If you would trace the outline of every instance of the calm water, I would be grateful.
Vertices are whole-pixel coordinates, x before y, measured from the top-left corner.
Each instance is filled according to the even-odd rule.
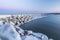
[[[60,13],[59,15],[55,14],[56,15],[52,14],[48,14],[50,15],[43,15],[47,17],[45,17],[33,20],[23,25],[21,25],[21,29],[22,28],[26,30],[31,30],[35,32],[38,32],[46,34],[49,38],[53,38],[55,40],[60,40]]]

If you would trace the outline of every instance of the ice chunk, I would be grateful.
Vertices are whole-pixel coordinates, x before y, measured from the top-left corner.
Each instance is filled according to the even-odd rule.
[[[41,40],[31,35],[30,36],[26,36],[25,40]]]
[[[41,33],[33,33],[33,36],[42,40],[48,40],[48,37],[45,35]]]
[[[7,24],[3,24],[5,25],[1,25],[0,28],[0,38],[3,40],[21,40],[21,39],[19,35],[15,29],[13,25]]]
[[[4,21],[0,21],[0,25],[4,24],[2,22]]]
[[[48,39],[51,40],[55,40],[53,39]]]

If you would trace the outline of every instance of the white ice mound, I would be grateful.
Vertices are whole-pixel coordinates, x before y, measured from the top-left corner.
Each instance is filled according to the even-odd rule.
[[[13,25],[7,24],[3,24],[1,25],[0,26],[0,39],[5,40],[21,40],[21,38],[15,29]]]
[[[48,37],[45,35],[41,33],[37,33],[30,31],[27,30],[27,34],[25,35],[20,36],[19,33],[18,33],[13,25],[9,23],[3,24],[0,22],[0,40],[48,40]],[[24,30],[20,28],[19,32],[24,32]],[[18,28],[19,30],[19,27],[15,27]],[[51,39],[50,38],[50,40],[51,40]]]
[[[30,36],[26,36],[25,40],[39,40],[39,39],[31,35]]]

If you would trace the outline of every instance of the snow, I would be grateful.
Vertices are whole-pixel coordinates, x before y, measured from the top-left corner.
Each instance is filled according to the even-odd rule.
[[[45,35],[41,33],[34,33],[32,34],[38,38],[41,38],[43,40],[48,40],[48,37]]]
[[[40,39],[44,40],[48,40],[48,37],[45,35],[41,33],[35,33],[31,31],[28,31],[30,33],[31,32],[32,35],[27,35],[29,34],[22,36],[20,36],[12,24],[9,23],[3,24],[2,25],[0,21],[1,26],[0,24],[0,40],[2,39],[3,40],[42,40]],[[20,28],[21,30],[19,31],[23,32],[21,31],[25,31]],[[17,28],[19,28],[18,26]],[[41,36],[42,35],[44,36]]]
[[[25,40],[39,40],[39,39],[31,35],[30,36],[26,36]]]
[[[20,36],[16,31],[13,26],[14,25],[7,24],[3,24],[5,25],[0,25],[0,39],[5,40],[5,39],[8,40],[21,40]]]

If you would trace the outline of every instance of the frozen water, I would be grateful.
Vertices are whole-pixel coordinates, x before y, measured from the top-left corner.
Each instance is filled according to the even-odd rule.
[[[12,26],[14,25],[7,24],[3,24],[5,25],[0,25],[0,39],[5,40],[21,40],[21,39],[19,35],[16,31],[14,27]]]
[[[34,36],[43,40],[48,40],[48,37],[45,35],[41,33],[33,33],[33,37]]]
[[[0,24],[0,40],[48,40],[48,37],[45,35],[41,33],[35,33],[30,31],[27,31],[30,33],[31,32],[31,35],[27,34],[27,35],[20,36],[12,24],[9,23],[3,24],[0,22],[1,26]],[[25,31],[24,30],[20,28],[20,31],[21,32]],[[16,26],[16,28],[19,28],[19,27]]]
[[[30,36],[26,36],[25,40],[39,40],[39,39],[31,35]]]
[[[4,24],[2,22],[4,21],[0,21],[0,25]]]

